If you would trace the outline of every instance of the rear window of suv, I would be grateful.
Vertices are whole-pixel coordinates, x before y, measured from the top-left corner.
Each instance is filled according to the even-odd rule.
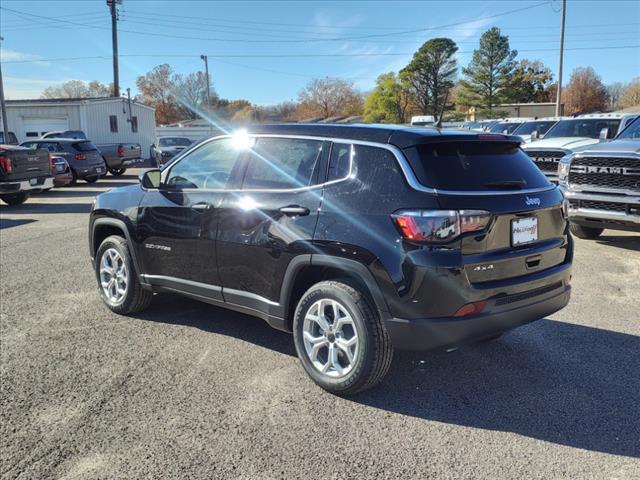
[[[546,187],[550,184],[544,175],[523,151],[515,143],[490,141],[482,142],[472,141],[427,144],[416,146],[404,151],[420,183],[425,186],[438,189],[453,190],[492,190]]]
[[[97,150],[97,148],[93,143],[89,142],[77,142],[72,144],[72,145],[76,150],[81,151],[93,151]]]

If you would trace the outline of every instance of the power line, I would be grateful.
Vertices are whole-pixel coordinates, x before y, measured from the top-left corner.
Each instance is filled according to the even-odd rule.
[[[547,4],[546,0],[529,6],[511,10],[492,15],[435,27],[428,27],[397,32],[372,34],[356,36],[316,39],[312,40],[306,39],[271,40],[235,39],[232,41],[244,43],[295,43],[324,42],[358,40],[369,38],[382,38],[405,34],[423,32],[474,23],[483,20],[491,19],[536,8]],[[209,41],[221,41],[228,42],[229,38],[212,38],[162,34],[151,32],[143,32],[120,29],[121,32],[157,37]],[[0,7],[0,9],[23,15],[46,20],[51,20],[50,18],[4,7]],[[67,24],[100,29],[105,29],[105,27],[95,26],[67,20],[57,20],[55,21]]]
[[[391,52],[389,53],[323,53],[315,54],[311,53],[291,54],[207,54],[208,57],[213,59],[222,58],[324,58],[343,57],[347,58],[360,57],[412,56],[415,52]],[[29,60],[19,60],[3,61],[2,64],[14,64],[31,63],[101,59],[112,59],[112,57],[107,55],[100,55],[96,56],[65,57]],[[198,58],[193,54],[121,54],[120,57],[157,58]],[[598,50],[637,49],[640,45],[624,45],[620,46],[604,46],[582,47],[565,48],[565,51]],[[518,53],[531,53],[556,52],[557,48],[548,48],[544,49],[520,49]],[[473,53],[473,50],[458,51],[459,54],[468,54]]]

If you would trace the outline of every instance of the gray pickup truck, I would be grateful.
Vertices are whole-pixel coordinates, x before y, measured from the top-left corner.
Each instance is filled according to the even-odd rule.
[[[96,144],[96,145],[104,161],[107,171],[115,176],[123,175],[127,168],[143,162],[141,146],[137,143],[124,143]],[[80,130],[69,130],[67,131],[57,131],[49,132],[42,136],[41,139],[64,139],[68,138],[72,139],[87,140],[86,134]]]
[[[568,202],[568,213],[571,231],[580,238],[593,239],[598,237],[605,228],[610,229],[640,232],[640,118],[636,118],[611,142],[592,145],[585,149],[562,158],[559,164],[558,171],[559,184]]]
[[[25,202],[32,193],[54,187],[54,179],[51,173],[51,166],[49,152],[44,149],[33,150],[13,145],[1,144],[0,149],[0,199],[9,205],[17,205]]]

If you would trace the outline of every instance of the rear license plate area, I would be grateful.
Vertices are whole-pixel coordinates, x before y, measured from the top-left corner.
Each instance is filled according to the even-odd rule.
[[[511,220],[511,240],[512,246],[515,246],[532,243],[538,240],[538,217],[534,216],[529,217],[519,218]]]

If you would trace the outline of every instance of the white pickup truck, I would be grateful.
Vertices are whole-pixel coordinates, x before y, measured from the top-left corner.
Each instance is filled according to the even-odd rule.
[[[598,144],[564,157],[560,162],[558,171],[560,188],[568,202],[568,213],[572,233],[581,238],[593,239],[599,236],[605,228],[640,232],[640,118],[637,118],[611,142]]]
[[[573,118],[561,120],[548,130],[543,139],[526,144],[522,148],[536,164],[545,175],[554,183],[558,184],[558,165],[562,157],[582,150],[593,145],[613,139],[615,135],[638,116],[638,114],[605,113],[583,115]]]

